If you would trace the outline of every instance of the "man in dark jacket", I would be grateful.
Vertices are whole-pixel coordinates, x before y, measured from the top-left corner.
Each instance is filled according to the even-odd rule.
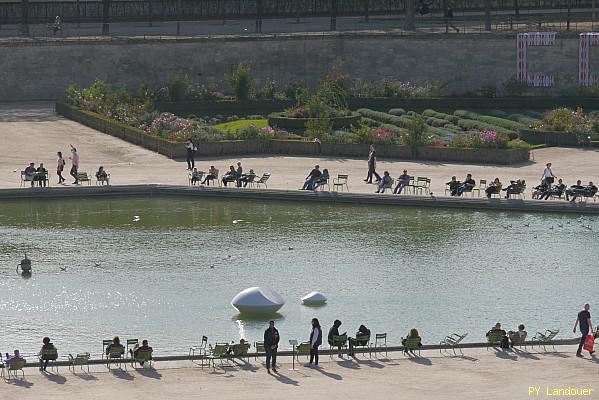
[[[330,346],[337,346],[338,348],[338,357],[341,357],[341,347],[342,343],[339,342],[334,340],[335,335],[336,336],[341,336],[339,333],[339,329],[338,329],[341,325],[342,324],[340,320],[335,320],[332,327],[330,329],[328,335],[328,342]]]
[[[266,360],[267,372],[270,373],[271,364],[273,372],[277,373],[276,366],[276,359],[279,340],[280,338],[278,330],[274,327],[274,321],[271,320],[269,323],[269,328],[265,331],[264,336],[264,345],[266,353]]]
[[[319,168],[319,165],[315,165],[314,169],[312,170],[306,178],[305,182],[301,190],[313,190],[314,188],[314,183],[321,177],[322,173]]]

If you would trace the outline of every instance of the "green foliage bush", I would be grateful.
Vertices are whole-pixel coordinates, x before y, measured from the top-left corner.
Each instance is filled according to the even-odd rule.
[[[227,74],[227,80],[235,96],[239,100],[248,100],[255,95],[255,91],[257,83],[252,77],[251,67],[249,63],[240,63],[235,66],[231,72],[232,73]]]
[[[388,113],[392,115],[399,116],[406,115],[406,111],[404,109],[400,108],[393,108],[388,111]]]
[[[453,112],[457,117],[475,120],[483,122],[507,129],[516,132],[525,127],[523,124],[503,118],[492,116],[486,115],[482,115],[471,111],[461,110],[457,110]]]

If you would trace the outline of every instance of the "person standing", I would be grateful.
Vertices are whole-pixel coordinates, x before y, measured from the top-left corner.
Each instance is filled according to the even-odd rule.
[[[57,175],[59,178],[58,184],[62,184],[65,182],[65,178],[62,175],[62,173],[66,164],[65,160],[64,160],[61,152],[60,151],[56,153],[58,158],[57,163]]]
[[[376,182],[378,183],[381,179],[380,175],[376,172],[376,150],[374,144],[371,144],[368,159],[368,172],[367,177],[364,181],[368,183],[372,183],[372,180],[373,174],[376,178]]]
[[[71,144],[70,146],[71,148],[72,156],[68,158],[72,161],[72,168],[71,166],[70,174],[75,180],[73,184],[76,185],[79,183],[78,180],[78,176],[77,171],[78,173],[79,160],[80,162],[79,156],[75,147]]]
[[[195,163],[194,154],[197,150],[197,148],[190,137],[188,140],[186,146],[187,157],[186,158],[188,168],[186,169],[191,170],[195,167]]]
[[[578,325],[581,334],[581,338],[576,355],[578,357],[583,357],[582,352],[583,346],[588,335],[591,330],[592,332],[592,326],[591,315],[589,311],[590,307],[589,303],[584,303],[584,309],[578,313],[576,321],[573,330],[574,334]],[[590,350],[589,354],[593,354],[595,352]]]
[[[549,189],[551,189],[552,185],[554,182],[556,177],[553,173],[551,169],[552,163],[547,163],[543,173],[542,179],[545,183],[545,186]]]
[[[454,16],[452,8],[448,5],[446,9],[444,14],[446,27],[446,33],[448,33],[448,30],[450,26],[457,32],[455,33],[459,33],[459,29],[453,25],[453,20]]]
[[[275,324],[273,320],[270,320],[268,329],[264,332],[264,345],[266,353],[266,360],[267,372],[270,373],[271,365],[273,372],[277,373],[276,366],[276,361],[278,345],[280,337],[278,331],[275,327]]]
[[[310,336],[310,358],[309,365],[318,365],[319,357],[318,352],[318,348],[322,343],[322,330],[320,326],[319,322],[317,318],[312,318],[312,330]]]

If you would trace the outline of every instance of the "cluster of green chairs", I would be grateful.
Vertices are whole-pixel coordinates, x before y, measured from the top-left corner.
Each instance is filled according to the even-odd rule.
[[[387,335],[386,333],[379,333],[374,335],[374,342],[371,341],[371,336],[366,335],[358,336],[354,339],[355,341],[353,346],[355,350],[361,350],[362,353],[368,353],[370,358],[374,352],[374,354],[383,352],[384,351],[387,356],[387,345],[386,341]],[[348,342],[349,338],[345,335],[336,335],[332,337],[334,345],[329,345],[329,353],[331,358],[332,358],[339,346],[342,350],[348,349]],[[311,346],[310,342],[300,342],[296,348],[295,357],[299,363],[299,356],[305,356],[308,358],[310,354]]]
[[[151,367],[153,362],[152,355],[153,351],[151,349],[147,350],[140,350],[133,352],[135,346],[139,345],[139,339],[127,339],[126,343],[126,347],[121,344],[117,345],[112,345],[107,354],[107,349],[114,341],[107,339],[109,340],[103,340],[102,358],[105,362],[107,367],[109,370],[115,366],[119,368],[123,367],[127,370],[127,364],[130,364],[132,368],[135,368],[137,363],[141,365],[147,363]],[[88,353],[77,355],[79,356],[83,356]]]
[[[200,361],[199,365],[203,368],[205,364],[209,367],[211,366],[215,368],[217,359],[219,360],[222,367],[225,363],[229,364],[231,360],[237,358],[242,360],[249,357],[249,353],[250,343],[243,343],[232,344],[221,342],[214,343],[214,346],[208,344],[208,340],[207,336],[203,336],[200,345],[189,347],[189,358],[193,363],[197,360]],[[256,342],[262,344],[260,345],[256,344],[257,354],[261,351],[264,353],[264,347],[262,342]]]
[[[27,363],[25,359],[11,362],[7,367],[6,362],[2,360],[2,356],[0,354],[0,376],[4,379],[10,380],[11,379],[18,379],[20,371],[22,378],[24,378],[24,370],[23,370]],[[6,375],[4,374],[6,369]]]
[[[457,346],[458,350],[459,349],[461,354],[463,354],[462,350],[458,346],[468,334],[468,333],[461,334],[452,333],[452,334],[445,337],[446,338],[440,341],[440,346],[445,346],[445,347],[453,350],[455,356],[456,355],[457,355],[455,350]],[[440,347],[439,351],[442,353],[443,347]]]
[[[256,175],[251,178],[248,182],[248,187],[254,187],[259,188],[262,184],[267,189],[267,183],[272,174],[268,173],[263,173],[261,177],[259,177]],[[205,171],[198,171],[197,176],[198,183],[197,181],[198,186],[201,186],[201,183],[207,174]],[[221,187],[221,181],[219,178],[219,171],[220,170],[216,169],[215,179],[213,181]],[[189,185],[194,185],[197,183],[192,180],[193,174],[190,172],[188,176]]]

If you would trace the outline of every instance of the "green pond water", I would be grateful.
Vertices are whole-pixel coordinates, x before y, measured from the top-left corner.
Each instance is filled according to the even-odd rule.
[[[184,353],[205,334],[211,343],[235,340],[260,340],[267,320],[241,320],[229,302],[239,291],[252,286],[268,286],[279,292],[287,302],[275,318],[285,345],[289,339],[308,340],[311,318],[318,317],[326,331],[336,318],[344,322],[340,330],[353,334],[362,323],[375,332],[388,332],[390,344],[397,344],[410,328],[418,327],[425,343],[435,343],[451,332],[470,332],[469,341],[483,341],[484,333],[498,320],[509,330],[524,322],[530,335],[547,328],[561,328],[561,337],[570,337],[575,316],[585,301],[595,302],[599,294],[596,265],[599,224],[598,217],[360,206],[337,206],[328,204],[238,201],[206,199],[137,198],[133,199],[25,201],[0,203],[0,352],[18,348],[27,355],[38,351],[43,336],[49,335],[63,355],[80,350],[100,354],[102,340],[112,337],[148,339],[158,354]],[[317,289],[329,297],[328,305],[316,309],[301,305],[300,296]],[[15,272],[24,252],[33,260],[33,275],[28,279]]]

